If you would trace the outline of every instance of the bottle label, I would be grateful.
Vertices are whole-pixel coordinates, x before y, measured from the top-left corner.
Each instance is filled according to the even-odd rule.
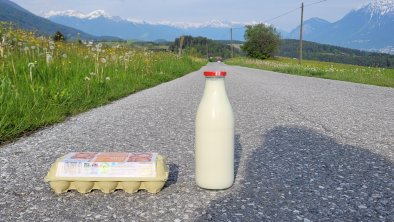
[[[108,177],[156,177],[156,163],[157,153],[117,153],[105,152],[101,153],[87,152],[77,152],[66,155],[64,159],[58,163],[56,174],[57,177],[97,177],[101,178]]]

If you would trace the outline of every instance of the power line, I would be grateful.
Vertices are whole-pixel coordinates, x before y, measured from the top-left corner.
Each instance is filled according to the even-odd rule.
[[[291,10],[280,15],[265,21],[265,23],[267,23],[271,21],[275,20],[279,18],[289,14],[295,11],[299,10],[300,7],[298,7],[296,8]]]
[[[316,2],[305,5],[304,7],[306,7],[317,4],[327,1],[328,0],[323,0]]]
[[[279,15],[268,20],[264,21],[264,23],[268,23],[282,17],[292,13],[299,10],[302,7],[299,7],[295,8],[291,10]],[[319,0],[321,1],[314,2],[304,5],[304,8],[307,7],[324,2],[329,1],[327,0]],[[232,34],[232,30],[237,29],[243,29],[246,27],[230,27],[230,29]],[[232,39],[232,36],[231,37]]]
[[[296,8],[291,10],[275,17],[265,21],[265,23],[267,23],[277,19],[284,16],[289,14],[300,9],[302,7],[298,7]],[[322,0],[320,1],[314,2],[306,5],[303,7],[306,7],[321,3],[329,0]]]

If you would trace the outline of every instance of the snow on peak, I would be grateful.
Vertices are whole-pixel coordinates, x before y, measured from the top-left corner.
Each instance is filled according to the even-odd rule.
[[[223,28],[229,28],[233,25],[232,24],[231,22],[227,22],[218,20],[211,20],[211,21],[204,24],[206,26],[212,27]]]
[[[79,12],[75,10],[56,11],[52,11],[52,10],[42,15],[46,18],[48,18],[56,16],[61,16],[76,17],[82,19],[95,19],[100,17],[111,18],[113,18],[103,10],[96,10],[86,14]]]
[[[44,17],[49,18],[57,16],[68,17],[73,17],[81,19],[86,19],[90,20],[102,17],[116,21],[125,21],[136,24],[162,25],[164,25],[182,29],[205,28],[225,28],[238,27],[242,27],[246,25],[253,25],[263,23],[255,21],[245,23],[239,22],[229,21],[213,20],[205,22],[183,22],[163,21],[159,21],[155,22],[142,20],[138,19],[123,19],[117,16],[112,16],[107,13],[103,10],[96,10],[85,14],[81,12],[74,10],[67,10],[63,11],[50,11],[41,15]]]
[[[385,15],[390,13],[394,13],[394,0],[373,0],[366,6],[371,13],[376,14]]]
[[[108,18],[112,17],[103,10],[97,10],[95,11],[94,11],[90,13],[89,13],[85,16],[89,19],[92,19],[100,17],[108,17]]]
[[[258,22],[245,23],[237,22],[232,22],[216,20],[213,20],[205,22],[175,22],[166,20],[155,22],[141,20],[135,19],[128,19],[126,20],[135,24],[141,24],[160,25],[171,26],[171,27],[183,29],[204,28],[205,28],[209,27],[220,28],[243,27],[244,25],[251,24],[257,24]]]

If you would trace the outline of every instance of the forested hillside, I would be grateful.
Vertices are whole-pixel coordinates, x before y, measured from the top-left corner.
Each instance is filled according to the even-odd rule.
[[[204,37],[200,37],[184,36],[182,47],[183,53],[201,57],[220,57],[224,59],[231,57],[231,46],[228,44],[224,44],[218,41],[211,40]],[[170,47],[170,51],[178,52],[180,44],[180,38],[176,38],[174,43]],[[240,52],[239,48],[234,47],[234,56],[238,56]]]
[[[303,58],[305,59],[341,63],[375,67],[394,68],[394,55],[379,53],[370,52],[340,47],[306,41],[303,41]],[[285,57],[295,58],[299,57],[299,40],[292,40],[286,39],[281,42],[277,55]]]

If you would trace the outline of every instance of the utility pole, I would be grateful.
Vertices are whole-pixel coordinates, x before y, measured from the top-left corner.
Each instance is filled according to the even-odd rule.
[[[181,36],[180,39],[179,47],[178,56],[181,56],[182,54],[182,49],[184,42],[184,36]]]
[[[299,64],[302,65],[303,53],[303,47],[302,43],[303,39],[302,40],[303,36],[303,20],[304,8],[304,4],[302,1],[301,10],[301,17],[300,34],[300,51],[299,60]]]
[[[208,39],[206,39],[206,53],[207,59],[209,62],[209,56],[208,43]]]
[[[234,48],[233,43],[233,28],[230,28],[231,39],[230,43],[231,49],[231,56],[233,59],[234,55],[234,50],[233,46]]]

